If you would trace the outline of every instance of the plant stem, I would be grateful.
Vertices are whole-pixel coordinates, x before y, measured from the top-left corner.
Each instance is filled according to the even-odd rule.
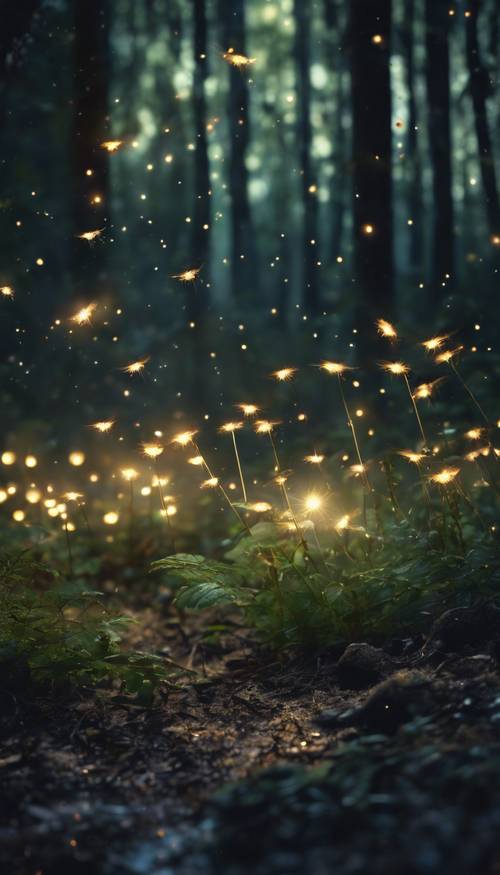
[[[405,382],[413,407],[417,421],[418,425],[425,447],[428,447],[427,439],[425,434],[420,416],[416,402],[411,389],[407,375],[404,373],[403,375]]]
[[[489,420],[485,412],[479,402],[470,388],[464,379],[461,375],[452,359],[450,359],[449,364],[451,369],[458,379],[462,386],[468,394],[476,407],[487,424],[489,424]]]
[[[197,453],[203,460],[203,465],[210,478],[217,481],[217,486],[229,506],[241,524],[249,534],[251,534],[251,530],[234,505],[229,496],[217,477],[214,475],[199,448],[197,444],[192,440],[191,442]]]
[[[247,496],[245,483],[241,464],[238,450],[235,432],[234,429],[231,433],[236,460],[238,469],[241,486],[242,490],[243,498],[245,505],[247,502]]]

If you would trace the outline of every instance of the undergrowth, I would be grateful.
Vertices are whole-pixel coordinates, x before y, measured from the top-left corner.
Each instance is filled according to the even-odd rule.
[[[8,666],[15,667],[17,678],[25,671],[25,681],[61,689],[69,684],[101,684],[117,681],[127,693],[132,693],[145,700],[149,699],[165,674],[163,663],[158,657],[137,651],[126,651],[121,644],[122,631],[131,621],[130,617],[109,615],[104,608],[99,592],[90,588],[84,579],[61,579],[53,570],[33,559],[28,551],[0,555],[0,664],[5,670],[1,672],[8,681]]]

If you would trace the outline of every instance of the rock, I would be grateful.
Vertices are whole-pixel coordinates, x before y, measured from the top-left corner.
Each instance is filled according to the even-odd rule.
[[[345,688],[354,689],[363,689],[378,682],[395,667],[389,655],[367,643],[353,643],[348,645],[337,663],[337,668],[340,685]]]
[[[448,610],[441,615],[435,622],[423,651],[435,648],[446,651],[459,652],[469,646],[475,646],[500,639],[500,609],[493,604],[487,603],[471,608],[461,607]]]
[[[436,700],[435,687],[427,677],[418,671],[399,671],[373,689],[364,703],[357,711],[355,717],[356,723],[373,732],[387,734],[394,734],[400,726],[419,716],[428,716],[434,711]]]

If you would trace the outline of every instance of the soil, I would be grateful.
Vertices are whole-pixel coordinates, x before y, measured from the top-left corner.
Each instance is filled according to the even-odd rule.
[[[446,620],[426,639],[391,641],[383,648],[351,647],[347,658],[332,650],[311,656],[265,653],[237,624],[210,643],[205,640],[196,619],[175,621],[146,608],[139,613],[133,645],[165,654],[189,669],[189,674],[165,687],[152,708],[144,708],[113,691],[82,691],[70,697],[24,690],[22,694],[2,689],[0,723],[0,869],[11,875],[158,875],[199,873],[326,873],[334,869],[341,875],[454,872],[475,875],[500,872],[500,673],[495,632],[481,619],[484,635],[469,635],[463,647],[454,635],[453,650],[442,648]]]

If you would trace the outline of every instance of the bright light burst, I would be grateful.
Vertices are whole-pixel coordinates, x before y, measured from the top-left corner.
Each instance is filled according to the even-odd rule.
[[[72,318],[71,316],[71,321],[79,325],[88,324],[90,323],[92,315],[95,311],[98,305],[94,303],[91,303],[81,308]]]
[[[380,335],[390,339],[394,340],[398,338],[397,332],[395,328],[391,323],[384,319],[381,318],[376,321],[377,330]]]
[[[325,456],[320,454],[314,453],[315,454],[307,455],[304,457],[304,461],[310,464],[317,464],[317,465],[321,464],[324,460]]]
[[[8,285],[5,285],[0,287],[0,294],[5,297],[9,298],[13,298],[14,296],[14,291],[12,287]]]
[[[406,375],[410,370],[409,366],[402,362],[387,362],[379,364],[382,369],[394,375]]]
[[[124,479],[128,482],[130,482],[138,478],[139,474],[138,474],[137,470],[131,467],[121,469],[121,474]]]
[[[234,405],[240,409],[245,417],[250,417],[256,415],[259,411],[260,408],[256,405],[251,403],[240,403],[238,404]]]
[[[342,375],[346,370],[353,370],[347,364],[325,360],[320,364],[320,368],[330,374]]]
[[[254,428],[257,434],[268,434],[272,433],[273,429],[279,425],[279,421],[261,420],[257,420],[255,423]]]
[[[249,506],[251,510],[257,513],[264,513],[272,510],[272,506],[269,502],[263,501],[258,501]]]
[[[452,482],[457,476],[460,472],[460,468],[443,468],[442,470],[436,473],[429,476],[429,480],[434,483],[441,485],[446,485]]]
[[[191,457],[186,461],[190,464],[194,466],[203,466],[204,464],[204,459],[202,455],[197,455],[192,457]]]
[[[398,455],[404,458],[408,461],[416,465],[420,464],[425,457],[424,453],[420,453],[409,450],[402,450],[398,451]]]
[[[76,235],[78,239],[81,239],[86,241],[91,242],[97,238],[101,235],[104,229],[103,228],[97,229],[84,232],[78,235]]]
[[[115,420],[108,420],[104,421],[98,421],[90,425],[90,427],[97,431],[101,433],[106,433],[110,431],[115,423]]]
[[[271,376],[279,382],[285,382],[291,380],[297,372],[298,369],[295,367],[285,367],[272,372]]]
[[[232,66],[238,69],[243,69],[255,63],[256,58],[252,58],[240,53],[236,53],[233,48],[229,48],[222,56],[224,60],[228,62]]]
[[[312,513],[317,511],[321,509],[323,502],[322,498],[318,494],[314,493],[311,493],[305,497],[304,504],[305,510]]]
[[[185,283],[193,282],[198,276],[202,269],[200,266],[196,268],[189,268],[178,274],[172,276],[172,278],[177,279],[182,282]]]
[[[155,459],[159,457],[164,451],[164,447],[157,443],[148,443],[142,445],[142,451],[145,456],[151,459]]]
[[[198,432],[195,430],[187,431],[181,432],[177,434],[172,438],[171,443],[176,444],[180,446],[186,446],[191,443]]]
[[[123,145],[124,141],[116,139],[114,140],[109,140],[105,141],[100,144],[101,148],[105,149],[109,153],[113,153],[117,151]]]
[[[149,357],[143,358],[145,359],[135,361],[126,366],[124,366],[121,370],[126,373],[133,375],[142,372],[145,366],[149,360]]]
[[[219,484],[219,478],[215,476],[214,476],[207,479],[201,483],[200,488],[203,489],[212,488],[216,488]]]
[[[483,436],[485,429],[483,428],[478,427],[470,429],[466,432],[464,436],[470,440],[479,440]]]
[[[420,344],[429,352],[433,352],[436,350],[441,348],[442,346],[450,336],[450,334],[445,334],[447,335],[436,336],[429,339],[425,341]]]
[[[241,421],[230,421],[220,426],[219,432],[224,433],[232,433],[244,427],[244,423]]]
[[[438,378],[436,380],[418,385],[415,389],[413,393],[413,398],[419,400],[431,398],[434,392],[437,388],[443,381],[446,378]]]
[[[451,362],[463,349],[463,345],[459,345],[453,349],[445,351],[435,356],[435,360],[438,364]]]
[[[83,494],[75,491],[64,492],[63,496],[67,501],[74,502],[78,502],[82,497],[83,499]]]

